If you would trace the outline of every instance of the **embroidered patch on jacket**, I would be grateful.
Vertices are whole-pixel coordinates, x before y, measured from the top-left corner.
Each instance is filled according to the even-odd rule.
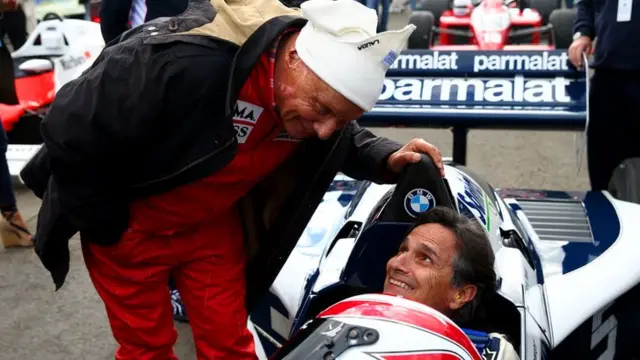
[[[233,120],[238,120],[250,122],[255,124],[257,122],[263,111],[263,108],[250,103],[238,100],[235,105],[233,115]]]
[[[242,124],[234,124],[237,133],[236,135],[238,143],[241,144],[245,143],[251,132],[253,128],[253,126],[246,125]]]

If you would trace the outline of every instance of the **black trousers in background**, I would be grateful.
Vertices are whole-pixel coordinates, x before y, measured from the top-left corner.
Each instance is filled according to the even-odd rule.
[[[16,91],[15,82],[14,62],[8,49],[3,43],[0,43],[0,74],[3,74],[0,77],[0,103],[12,105],[20,103],[19,102]]]
[[[15,210],[16,202],[14,191],[6,157],[7,143],[7,137],[0,118],[0,210],[5,211],[11,211]],[[0,51],[0,78],[0,103],[9,104],[17,104],[18,102],[15,88],[14,77],[14,72],[13,61],[7,48],[2,44]]]
[[[590,106],[590,112],[589,127],[587,133],[587,151],[589,176],[592,191],[607,190],[611,176],[616,167],[625,159],[633,157],[640,157],[640,71],[635,73],[626,71],[602,69],[597,69],[593,77],[589,96]]]
[[[8,36],[14,51],[20,48],[26,41],[28,37],[26,26],[26,16],[21,6],[15,11],[11,11],[0,13],[0,36],[4,42],[5,35]]]

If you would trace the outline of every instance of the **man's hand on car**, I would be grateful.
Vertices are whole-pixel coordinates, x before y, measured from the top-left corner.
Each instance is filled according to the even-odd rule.
[[[582,70],[584,65],[583,62],[583,53],[589,53],[591,50],[592,43],[591,39],[587,36],[582,36],[577,39],[573,41],[568,50],[569,54],[569,58],[571,62],[577,69]]]
[[[423,153],[430,156],[440,171],[441,176],[444,176],[444,167],[442,161],[442,156],[437,147],[420,138],[414,138],[399,150],[389,156],[387,164],[389,169],[395,172],[400,172],[407,164],[419,162],[421,158],[420,154]]]

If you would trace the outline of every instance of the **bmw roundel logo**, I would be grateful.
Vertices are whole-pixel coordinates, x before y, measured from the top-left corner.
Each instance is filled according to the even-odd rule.
[[[411,190],[405,197],[404,205],[405,209],[410,216],[415,217],[424,212],[436,206],[435,197],[428,191],[421,188]]]

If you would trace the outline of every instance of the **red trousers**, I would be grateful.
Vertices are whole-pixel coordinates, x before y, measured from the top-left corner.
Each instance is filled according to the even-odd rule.
[[[105,306],[113,334],[119,345],[115,358],[119,360],[166,360],[177,359],[172,349],[177,338],[168,288],[169,275],[172,275],[186,307],[193,333],[198,359],[257,359],[252,335],[247,327],[247,316],[245,308],[245,257],[242,228],[237,213],[233,211],[227,214],[216,217],[216,221],[203,222],[189,229],[160,235],[144,233],[129,230],[116,245],[105,247],[83,242],[84,259],[92,281]]]

